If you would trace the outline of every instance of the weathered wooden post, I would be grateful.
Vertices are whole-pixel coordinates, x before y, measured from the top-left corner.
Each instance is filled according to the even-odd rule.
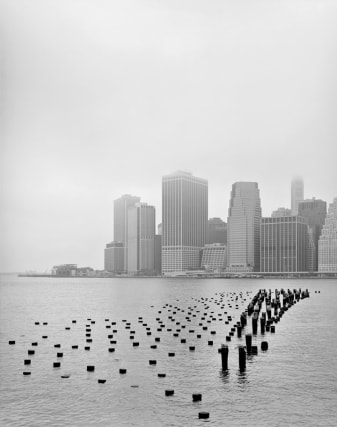
[[[227,345],[222,344],[220,349],[222,365],[222,370],[228,370],[228,356],[229,350]]]
[[[251,334],[247,334],[245,335],[246,345],[247,353],[250,354],[251,352],[252,340],[252,336]]]
[[[246,352],[243,346],[240,346],[239,349],[239,369],[240,371],[244,371],[246,367]]]

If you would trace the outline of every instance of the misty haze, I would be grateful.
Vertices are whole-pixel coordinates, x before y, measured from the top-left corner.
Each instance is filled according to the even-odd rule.
[[[227,222],[231,185],[239,181],[258,182],[263,216],[268,216],[279,207],[290,208],[290,182],[293,176],[302,176],[305,183],[305,198],[315,197],[331,203],[336,195],[337,170],[336,163],[337,108],[336,5],[328,1],[238,1],[172,1],[168,2],[138,1],[59,1],[1,1],[2,50],[1,143],[1,271],[49,271],[54,264],[71,263],[103,269],[105,244],[113,239],[113,201],[125,193],[135,195],[156,208],[157,226],[161,221],[161,177],[177,170],[186,170],[209,181],[209,218],[218,217]]]
[[[337,418],[336,392],[337,314],[337,1],[325,0],[0,0],[0,426],[172,427],[201,426],[205,422],[215,426],[335,426]]]

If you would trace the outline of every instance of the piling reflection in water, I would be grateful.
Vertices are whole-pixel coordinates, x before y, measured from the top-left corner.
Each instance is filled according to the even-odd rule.
[[[245,386],[247,385],[249,381],[248,380],[248,376],[246,371],[244,370],[242,371],[240,370],[236,372],[237,378],[237,383],[241,386]]]
[[[224,384],[228,384],[230,379],[230,371],[228,370],[220,370],[219,372],[219,376],[221,380]]]

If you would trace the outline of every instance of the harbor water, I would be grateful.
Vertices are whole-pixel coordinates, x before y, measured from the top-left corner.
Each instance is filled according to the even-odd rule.
[[[0,426],[7,426],[214,426],[337,426],[337,280],[301,279],[145,279],[28,278],[2,275],[0,286]],[[275,333],[268,332],[253,334],[253,345],[258,346],[258,355],[247,356],[246,369],[239,371],[238,347],[245,344],[245,333],[252,332],[251,316],[239,339],[236,332],[227,342],[227,336],[259,289],[274,290],[309,289],[310,297],[302,299],[288,309],[275,327]],[[221,370],[221,355],[217,352],[222,343],[229,346],[228,371]],[[261,351],[261,341],[268,341],[268,351]],[[209,419],[199,419],[199,412],[209,413]],[[193,401],[192,394],[202,394],[201,401]],[[166,395],[165,390],[175,390],[171,396]],[[91,373],[87,366],[95,366]]]

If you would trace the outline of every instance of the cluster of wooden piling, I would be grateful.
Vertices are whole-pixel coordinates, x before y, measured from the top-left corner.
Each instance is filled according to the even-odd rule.
[[[275,324],[281,320],[285,312],[295,304],[301,300],[310,296],[308,289],[304,291],[295,289],[286,291],[282,288],[279,292],[276,288],[275,293],[275,298],[271,298],[272,293],[265,290],[259,290],[248,305],[245,311],[241,313],[240,320],[235,326],[237,330],[237,335],[240,339],[243,331],[247,324],[247,318],[251,317],[252,323],[252,334],[248,333],[245,334],[245,341],[246,345],[240,345],[238,349],[239,363],[239,370],[243,372],[246,368],[246,359],[247,355],[258,355],[258,347],[252,344],[252,335],[257,335],[258,331],[259,317],[261,311],[260,324],[260,332],[262,336],[267,332],[275,333]],[[228,346],[222,345],[219,351],[222,361],[222,370],[228,370]],[[261,351],[267,351],[269,346],[267,341],[261,341]],[[264,303],[266,311],[261,312]]]
[[[301,300],[310,296],[308,290],[275,290],[273,299],[271,290],[267,291],[261,289],[251,299],[246,306],[247,300],[251,297],[251,292],[238,292],[216,293],[214,297],[209,298],[203,297],[198,299],[192,298],[195,303],[184,308],[179,304],[171,304],[167,303],[160,308],[155,315],[154,327],[149,325],[142,316],[138,317],[137,322],[143,329],[152,350],[156,350],[161,342],[160,333],[165,332],[171,334],[174,338],[174,351],[169,351],[167,357],[174,358],[179,350],[177,344],[188,345],[189,352],[195,352],[199,347],[196,343],[205,338],[208,346],[212,347],[214,342],[212,338],[226,329],[230,330],[225,338],[226,342],[239,341],[238,351],[239,371],[245,371],[247,356],[254,356],[258,354],[258,348],[253,342],[253,337],[260,333],[263,337],[267,332],[275,333],[275,326],[289,309]],[[113,354],[116,350],[117,344],[116,335],[118,331],[117,322],[105,317],[104,324],[107,330],[108,352]],[[122,318],[121,325],[129,334],[129,338],[133,348],[136,349],[143,345],[136,337],[136,330],[131,321]],[[92,327],[97,321],[93,319],[88,317],[85,326],[85,342],[84,351],[90,351],[93,342]],[[224,372],[229,369],[228,362],[229,348],[228,344],[222,344],[218,351],[221,355],[221,367]],[[57,351],[52,365],[54,369],[61,368],[61,363],[65,350],[61,351],[61,343],[54,343],[54,347]],[[228,314],[227,307],[239,312],[246,304],[245,310],[238,314],[239,320],[235,322],[234,316]],[[202,402],[202,393],[192,393],[192,402]],[[268,342],[264,340],[261,344],[261,351],[268,351]],[[157,359],[151,357],[148,361],[149,366],[157,366]],[[168,397],[174,395],[174,389],[165,389],[164,394]],[[204,419],[209,417],[209,412],[199,412],[199,418]],[[224,326],[216,330],[212,328],[212,324],[222,322]],[[86,370],[90,373],[95,372],[95,365],[87,365]],[[28,356],[35,356],[35,348],[28,348]],[[119,368],[119,375],[127,375],[127,368]],[[251,321],[252,333],[245,332],[249,321]],[[24,365],[30,366],[33,358],[24,359]],[[103,384],[107,383],[107,378],[98,378],[97,383]],[[157,372],[158,378],[166,378],[166,372]],[[48,322],[35,321],[35,325],[48,325]],[[72,350],[79,349],[79,344],[74,344],[70,346]],[[211,309],[211,304],[218,306],[218,313]],[[32,347],[38,347],[38,341],[30,343]],[[193,343],[188,343],[190,336],[196,338]],[[24,376],[31,375],[31,371],[23,371]],[[63,374],[60,378],[70,378],[69,374]],[[49,335],[42,335],[42,340],[47,340]],[[10,340],[9,344],[14,345],[16,340]],[[70,322],[75,325],[78,320],[74,319]],[[64,330],[71,330],[70,326],[66,325]],[[244,334],[245,346],[241,343]]]

